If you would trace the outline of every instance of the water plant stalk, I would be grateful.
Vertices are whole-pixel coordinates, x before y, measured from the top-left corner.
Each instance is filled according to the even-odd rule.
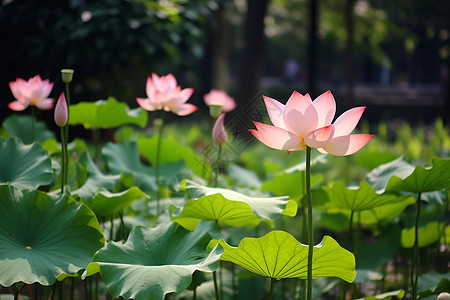
[[[306,189],[306,193],[308,208],[308,214],[307,212],[308,220],[308,256],[307,279],[307,299],[310,300],[312,299],[312,268],[314,240],[313,233],[313,228],[312,205],[312,200],[310,180],[310,176],[311,170],[310,171],[311,157],[311,148],[307,146],[306,153],[306,178],[305,183]]]
[[[415,224],[415,238],[413,247],[412,252],[411,277],[411,299],[415,300],[416,298],[417,300],[417,287],[419,272],[420,263],[419,246],[418,233],[421,204],[421,193],[418,193],[417,202],[417,210]]]
[[[68,169],[67,171],[68,165],[68,160],[67,139],[67,135],[66,137],[67,132],[64,127],[60,127],[61,145],[62,154],[61,173],[61,195],[63,195],[64,191],[64,187],[65,187],[67,183],[67,179]]]
[[[34,142],[35,140],[35,107],[33,106],[31,106],[31,141]]]
[[[216,167],[214,179],[214,187],[217,187],[218,183],[218,176],[220,168],[220,162],[222,151],[222,145],[219,145],[218,148],[218,153],[216,163]]]
[[[214,281],[215,294],[216,300],[220,300],[220,294],[218,286],[217,277],[217,271],[213,271],[213,283]]]
[[[162,140],[162,136],[165,118],[165,112],[163,109],[161,112],[161,122],[160,126],[158,130],[158,135],[157,148],[155,166],[155,176],[157,188],[156,198],[157,204],[157,217],[159,216],[160,212],[159,191],[160,193],[159,173],[159,164],[161,148]]]
[[[273,298],[273,294],[275,282],[275,278],[271,278],[270,283],[270,289],[269,296],[269,300],[272,300]]]

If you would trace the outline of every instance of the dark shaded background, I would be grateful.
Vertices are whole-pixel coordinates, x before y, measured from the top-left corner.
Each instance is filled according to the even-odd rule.
[[[314,97],[329,89],[334,93],[340,111],[359,104],[371,106],[366,112],[369,122],[399,118],[412,122],[429,122],[438,117],[449,119],[450,19],[450,1],[400,0],[396,1],[380,0],[283,0],[209,0],[186,1],[176,0],[155,1],[145,0],[72,0],[68,1],[50,0],[3,0],[0,9],[0,104],[0,121],[12,112],[6,106],[13,98],[7,83],[19,77],[26,79],[38,74],[56,83],[51,96],[56,98],[62,90],[59,71],[63,68],[76,69],[72,86],[73,102],[104,99],[111,95],[135,107],[135,97],[145,97],[145,79],[153,72],[160,74],[174,73],[182,87],[192,87],[196,90],[191,101],[204,109],[202,95],[214,87],[224,89],[238,100],[240,109],[236,113],[242,113],[248,103],[259,99],[265,94],[285,102],[294,89],[302,93],[308,92]]]

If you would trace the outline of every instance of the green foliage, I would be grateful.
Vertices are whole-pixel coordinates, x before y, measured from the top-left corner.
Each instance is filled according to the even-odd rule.
[[[38,188],[39,186],[48,184],[52,182],[54,176],[50,159],[45,151],[42,147],[35,143],[29,145],[25,145],[19,140],[12,138],[5,139],[0,138],[0,183],[8,183],[19,188],[32,189]]]
[[[213,241],[210,246],[219,243],[225,250],[220,260],[229,261],[239,265],[250,271],[260,275],[276,279],[287,278],[306,278],[307,266],[308,246],[300,243],[289,233],[282,231],[272,231],[262,237],[258,238],[244,238],[237,248],[230,246],[222,239],[219,241]],[[314,246],[313,261],[313,278],[326,277],[338,277],[348,282],[352,282],[356,276],[355,267],[355,258],[350,252],[340,247],[338,243],[329,236],[325,236],[320,244]]]
[[[53,285],[57,278],[64,274],[75,275],[81,270],[85,269],[95,252],[104,245],[103,235],[95,215],[85,206],[66,196],[55,199],[45,193],[37,191],[21,190],[9,185],[0,185],[0,247],[0,285],[9,286],[17,282],[23,282],[27,284],[39,283],[43,285]]]
[[[274,220],[282,215],[295,216],[297,212],[297,206],[295,202],[285,197],[251,197],[235,191],[226,189],[206,187],[187,180],[186,189],[199,199],[190,200],[185,203],[183,207],[179,207],[171,206],[170,211],[173,220],[190,230],[194,230],[198,223],[202,220],[214,221],[222,225],[237,227],[248,226],[253,227],[259,224],[263,220]]]
[[[110,97],[106,100],[99,100],[95,102],[83,102],[70,106],[69,113],[70,117],[69,120],[69,125],[83,125],[85,129],[100,128],[104,129],[118,127],[127,124],[135,124],[141,127],[145,127],[147,123],[147,113],[143,109],[139,107],[135,109],[129,109],[126,103],[118,102],[114,97]]]
[[[212,237],[216,238],[220,235],[212,223],[201,222],[193,233],[180,227],[175,223],[167,223],[155,228],[149,228],[138,226],[133,229],[126,243],[110,242],[95,255],[84,276],[89,276],[100,272],[107,288],[114,297],[121,297],[137,299],[164,299],[167,293],[180,292],[187,288],[191,282],[194,271],[213,272],[219,267],[219,258],[223,251],[220,247],[215,247],[211,252],[207,253],[206,248]]]
[[[26,115],[22,116],[18,115],[12,115],[3,120],[3,126],[6,130],[7,136],[5,137],[15,137],[21,139],[24,144],[29,144],[36,141],[41,143],[48,139],[54,138],[54,132],[49,131],[46,125],[43,121],[35,121],[34,135],[34,141],[32,135],[32,117]]]

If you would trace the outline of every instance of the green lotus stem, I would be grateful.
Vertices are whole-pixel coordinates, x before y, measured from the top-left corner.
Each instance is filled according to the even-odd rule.
[[[275,278],[271,278],[270,285],[269,300],[272,300],[273,298],[273,294],[275,282]]]
[[[162,140],[162,136],[165,118],[165,112],[163,109],[161,112],[161,122],[160,126],[158,130],[158,135],[157,148],[155,166],[155,174],[157,189],[156,197],[157,205],[157,217],[158,217],[160,213],[159,192],[160,185],[159,182],[159,167],[160,153]]]
[[[21,289],[22,289],[25,284],[22,282],[20,282],[17,286],[14,292],[14,300],[19,299]]]
[[[31,106],[31,141],[34,142],[35,140],[35,107],[33,106]]]
[[[193,292],[193,300],[196,300],[196,295],[197,287],[194,287]]]
[[[110,218],[110,238],[111,242],[113,240],[114,232],[114,215],[112,214]]]
[[[217,187],[218,183],[218,177],[220,166],[220,162],[222,151],[222,145],[219,145],[218,154],[216,162],[216,167],[214,179],[214,187]]]
[[[67,139],[67,135],[66,137],[67,132],[64,127],[60,127],[61,145],[62,154],[61,175],[61,195],[65,194],[64,193],[64,188],[67,184],[68,164],[68,160]]]
[[[123,217],[123,211],[119,211],[120,225],[120,235],[122,240],[126,240],[126,234],[125,225]]]
[[[215,293],[216,300],[220,300],[220,296],[217,280],[217,271],[213,271],[213,279],[214,283]]]
[[[417,206],[417,211],[415,223],[415,239],[413,247],[412,255],[411,274],[411,299],[415,300],[416,298],[417,300],[417,287],[419,272],[420,262],[418,233],[421,204],[421,193],[418,193]]]
[[[313,235],[313,229],[312,206],[312,200],[310,180],[310,176],[311,170],[310,171],[311,153],[311,148],[307,146],[306,153],[306,192],[308,207],[308,256],[307,279],[307,299],[310,300],[312,299],[312,268],[314,240]]]

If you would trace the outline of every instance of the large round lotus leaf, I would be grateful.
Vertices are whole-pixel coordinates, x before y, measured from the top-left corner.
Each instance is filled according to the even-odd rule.
[[[210,253],[206,252],[207,246],[211,238],[219,235],[217,228],[211,223],[201,222],[194,232],[188,231],[174,223],[166,223],[156,228],[149,228],[138,226],[131,232],[126,243],[109,242],[104,248],[98,251],[86,272],[88,276],[100,271],[102,278],[111,294],[115,297],[121,296],[128,299],[163,299],[167,293],[183,291],[191,284],[193,271],[214,272],[219,266],[219,259],[223,251],[221,247],[214,248]]]
[[[103,129],[118,127],[127,124],[135,124],[141,127],[145,127],[147,123],[147,113],[143,109],[139,107],[135,109],[129,109],[126,103],[118,102],[114,97],[110,97],[106,100],[99,100],[95,102],[82,102],[70,106],[70,112],[69,125],[83,125],[86,129],[95,128],[105,128]]]
[[[53,179],[53,172],[50,158],[48,157],[46,152],[42,147],[35,143],[29,145],[25,145],[19,140],[12,138],[5,140],[0,138],[0,183],[9,183],[19,188],[34,189],[41,185],[46,185],[51,183]]]
[[[244,238],[240,243],[238,247],[229,246],[222,238],[220,241],[212,241],[210,247],[218,243],[224,248],[224,252],[221,257],[221,260],[230,261],[254,273],[264,276],[277,279],[288,278],[307,278],[308,246],[300,243],[290,234],[284,231],[272,231],[262,237],[258,238]],[[355,259],[352,253],[343,248],[331,237],[325,236],[320,244],[314,246],[313,255],[312,274],[313,278],[326,277],[338,277],[348,282],[352,282],[356,276],[355,265]]]
[[[23,282],[27,284],[39,283],[43,285],[52,285],[61,274],[75,274],[86,267],[92,259],[95,252],[104,245],[104,239],[98,222],[93,212],[83,205],[66,196],[56,199],[52,198],[45,193],[38,191],[20,190],[8,185],[0,185],[0,285],[9,286],[17,282]]]
[[[414,167],[405,161],[403,157],[400,158],[385,164],[379,166],[368,173],[366,175],[367,182],[379,193],[384,191],[389,180],[392,176],[396,176],[401,178],[405,178],[413,172]]]
[[[18,115],[13,115],[8,117],[4,120],[3,125],[9,135],[20,139],[26,144],[32,143],[33,141],[41,142],[54,137],[54,133],[46,128],[46,124],[42,121],[35,121],[34,136],[33,138],[32,133],[32,117],[26,115],[22,116]]]
[[[170,212],[173,220],[177,222],[189,230],[193,230],[197,224],[201,220],[215,221],[228,226],[238,227],[247,226],[256,226],[263,220],[274,220],[282,215],[295,216],[297,211],[297,206],[295,202],[286,197],[251,197],[238,192],[226,189],[206,187],[191,181],[186,181],[186,189],[201,197],[197,199],[187,201],[183,207],[179,207],[171,206]]]
[[[409,176],[400,178],[396,176],[392,176],[389,181],[385,190],[404,191],[415,193],[423,193],[441,190],[446,188],[450,188],[450,159],[436,158],[432,160],[433,164],[432,167],[426,168],[418,165]]]

